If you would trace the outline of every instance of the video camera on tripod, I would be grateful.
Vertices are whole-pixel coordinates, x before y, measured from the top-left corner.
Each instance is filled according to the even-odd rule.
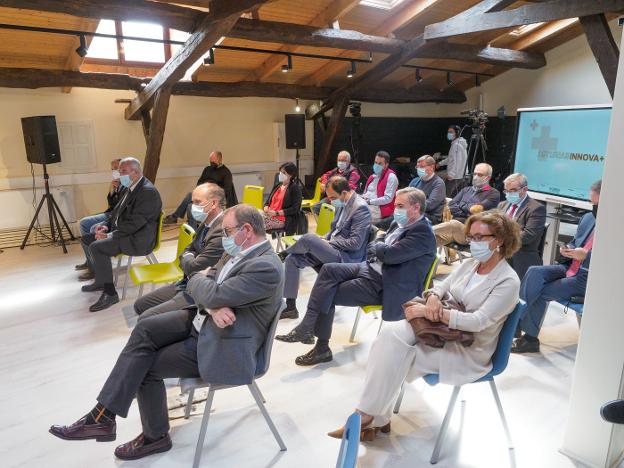
[[[474,167],[481,162],[486,162],[487,143],[486,143],[484,135],[489,117],[487,113],[479,109],[470,109],[460,112],[461,115],[468,115],[468,126],[470,126],[472,130],[468,151],[468,157],[466,163],[466,168],[465,172],[467,180],[474,171]]]
[[[470,109],[460,112],[461,115],[468,115],[469,125],[473,130],[473,134],[475,130],[482,131],[485,129],[485,126],[489,119],[488,114],[482,110],[478,109]]]

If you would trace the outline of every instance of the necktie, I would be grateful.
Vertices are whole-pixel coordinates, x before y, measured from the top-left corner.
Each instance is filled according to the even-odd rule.
[[[516,204],[512,204],[509,212],[509,216],[512,220],[518,207],[518,205]]]
[[[577,274],[579,270],[581,265],[581,261],[574,259],[566,272],[566,277],[571,277]],[[583,249],[588,252],[592,249],[593,243],[593,239],[594,235],[592,231],[592,233],[584,244]]]

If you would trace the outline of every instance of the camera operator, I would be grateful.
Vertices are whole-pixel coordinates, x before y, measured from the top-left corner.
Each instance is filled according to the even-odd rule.
[[[467,150],[468,145],[465,139],[460,136],[461,132],[461,128],[456,125],[451,125],[447,131],[447,137],[451,142],[451,146],[449,150],[448,157],[439,163],[439,166],[447,166],[447,173],[445,182],[446,186],[446,196],[452,198],[461,187],[461,183],[464,177],[468,155]]]

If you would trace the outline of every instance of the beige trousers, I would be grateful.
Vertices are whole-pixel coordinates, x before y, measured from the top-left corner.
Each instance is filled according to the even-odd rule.
[[[433,230],[436,238],[436,245],[439,247],[447,245],[453,242],[460,244],[468,244],[464,232],[464,224],[456,220],[452,220],[433,226]]]

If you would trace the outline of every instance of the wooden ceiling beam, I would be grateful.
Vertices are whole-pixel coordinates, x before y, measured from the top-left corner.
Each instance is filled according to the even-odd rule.
[[[265,2],[267,0],[214,0],[211,5],[212,9],[210,13],[206,14],[197,29],[180,49],[172,56],[126,109],[125,114],[126,119],[133,120],[139,119],[143,109],[151,107],[153,99],[157,92],[164,87],[172,85],[182,79],[188,69],[198,60],[223,36],[225,36],[234,25],[242,13]]]
[[[598,64],[604,79],[612,98],[614,97],[620,51],[615,41],[607,20],[603,13],[598,15],[587,16],[579,18],[591,49]]]
[[[624,0],[553,0],[536,4],[524,5],[513,10],[493,11],[467,16],[454,17],[442,22],[426,25],[424,36],[426,40],[440,39],[483,31],[516,27],[531,24],[604,13],[624,11]]]
[[[493,47],[459,43],[439,42],[429,43],[415,54],[415,58],[440,59],[482,63],[487,64],[518,68],[535,69],[540,68],[546,65],[546,60],[544,54],[533,52],[528,52],[511,49]]]
[[[102,73],[87,73],[75,71],[15,68],[0,68],[0,87],[33,89],[66,86],[138,91],[150,80],[122,74]],[[318,87],[273,83],[243,82],[226,83],[216,82],[192,82],[186,81],[173,84],[170,94],[180,96],[227,97],[260,97],[317,100],[327,98],[336,88]],[[407,91],[400,89],[365,88],[353,94],[351,98],[367,102],[398,103],[438,102],[457,103],[465,102],[466,97],[462,92],[452,91],[441,91],[427,87],[422,87],[417,90]]]

